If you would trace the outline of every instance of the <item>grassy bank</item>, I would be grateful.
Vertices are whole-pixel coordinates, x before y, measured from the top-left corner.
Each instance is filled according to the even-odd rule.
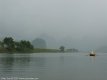
[[[56,49],[43,49],[37,48],[32,51],[35,53],[39,53],[50,52],[55,53],[60,51]]]
[[[56,49],[46,49],[36,48],[32,50],[28,50],[20,51],[12,50],[14,51],[9,51],[3,48],[0,48],[0,53],[50,53],[48,52],[52,53],[56,53],[60,51]]]

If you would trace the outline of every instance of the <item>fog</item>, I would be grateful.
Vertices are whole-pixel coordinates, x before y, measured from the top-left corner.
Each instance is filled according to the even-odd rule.
[[[11,36],[19,40],[21,39],[32,40],[38,37],[43,37],[44,39],[48,38],[47,41],[48,44],[51,43],[48,47],[53,48],[57,48],[61,45],[63,45],[67,48],[76,48],[82,50],[89,50],[98,48],[102,46],[106,46],[107,44],[107,1],[105,0],[0,0],[0,38],[2,38],[6,36]]]

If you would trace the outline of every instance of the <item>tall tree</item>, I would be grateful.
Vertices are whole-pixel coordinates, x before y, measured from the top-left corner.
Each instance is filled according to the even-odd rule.
[[[0,46],[1,48],[1,43],[2,43],[0,40]]]
[[[33,46],[30,42],[25,40],[21,40],[20,42],[15,42],[16,47],[15,45],[17,51],[26,51],[33,50]]]
[[[12,37],[5,37],[3,41],[4,48],[5,48],[9,51],[10,51],[14,50],[15,46],[14,41]]]
[[[65,47],[64,46],[60,46],[60,48],[59,48],[61,52],[64,52],[65,51]]]
[[[2,47],[2,42],[0,40],[0,47]]]

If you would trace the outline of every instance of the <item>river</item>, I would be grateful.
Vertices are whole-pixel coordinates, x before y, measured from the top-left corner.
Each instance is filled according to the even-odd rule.
[[[86,55],[89,53],[43,53],[21,54],[13,54],[1,53],[0,56],[0,80],[34,80],[107,80],[107,53],[97,53],[97,56],[93,57],[89,56]]]

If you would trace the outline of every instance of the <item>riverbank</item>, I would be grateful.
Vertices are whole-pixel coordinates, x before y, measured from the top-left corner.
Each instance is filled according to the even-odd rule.
[[[62,54],[62,52],[66,53],[64,52],[69,53],[71,52],[72,53],[76,52],[80,52],[79,51],[72,49],[69,50],[68,48],[66,51],[60,51],[60,49],[48,49],[50,48],[46,49],[40,48],[35,48],[31,50],[30,49],[26,49],[21,51],[22,50],[17,50],[13,49],[12,51],[8,51],[8,50],[4,48],[0,48],[0,53],[57,53],[61,52]]]
[[[10,51],[7,50],[3,48],[0,48],[0,53],[50,53],[48,52],[53,53],[61,52],[57,49],[46,49],[36,48],[32,50],[19,51],[14,50]]]

